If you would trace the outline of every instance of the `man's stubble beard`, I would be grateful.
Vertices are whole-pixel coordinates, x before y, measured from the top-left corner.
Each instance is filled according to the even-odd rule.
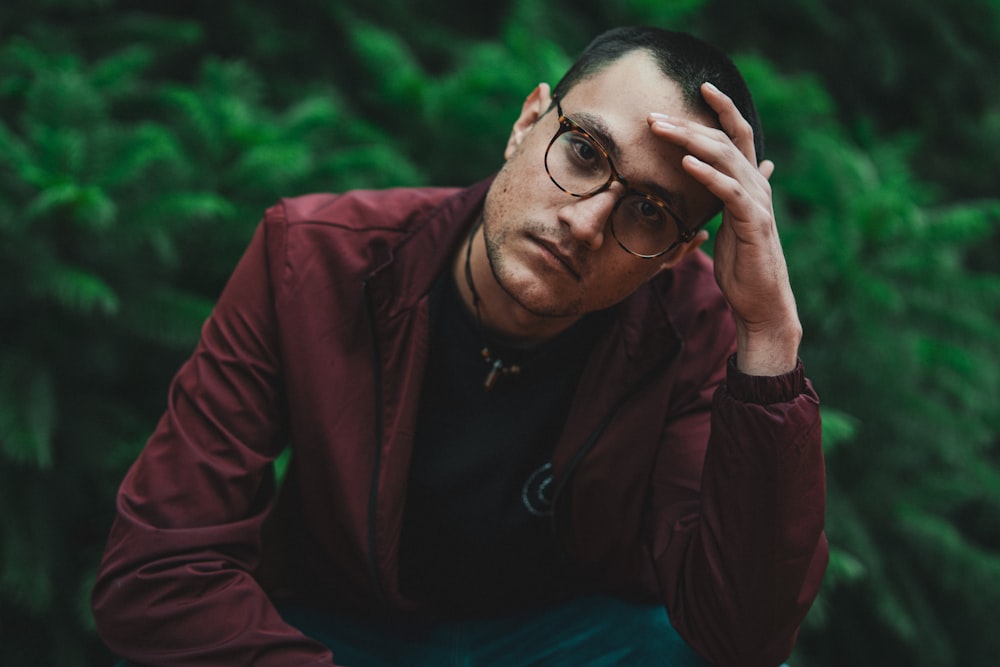
[[[504,247],[510,235],[510,231],[501,231],[494,234],[488,221],[484,220],[483,229],[487,258],[493,277],[507,295],[523,309],[535,316],[545,318],[577,317],[581,315],[582,305],[580,297],[576,296],[569,300],[556,297],[551,304],[534,304],[529,301],[530,295],[520,294],[511,283],[512,279],[506,263]],[[533,231],[540,237],[544,237],[545,226],[540,223],[530,221],[524,226],[523,231]]]

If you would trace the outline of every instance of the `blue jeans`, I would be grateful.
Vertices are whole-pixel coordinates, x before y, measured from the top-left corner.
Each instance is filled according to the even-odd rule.
[[[606,597],[583,597],[555,607],[485,619],[424,623],[414,621],[383,623],[366,622],[301,608],[281,608],[281,614],[287,622],[331,648],[337,664],[351,667],[511,667],[572,665],[578,667],[630,666],[709,667],[676,633],[662,607],[637,605]]]

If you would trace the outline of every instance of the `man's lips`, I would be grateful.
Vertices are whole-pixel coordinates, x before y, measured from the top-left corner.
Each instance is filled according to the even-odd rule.
[[[581,280],[581,276],[578,267],[578,263],[573,257],[571,253],[563,251],[557,243],[538,237],[532,236],[532,240],[538,245],[547,253],[557,259],[577,281]]]

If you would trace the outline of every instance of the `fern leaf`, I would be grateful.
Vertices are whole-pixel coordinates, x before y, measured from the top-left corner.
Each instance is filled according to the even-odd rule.
[[[124,303],[118,323],[133,335],[145,340],[151,341],[177,349],[189,349],[197,342],[201,327],[211,313],[212,302],[203,298],[176,290],[162,288],[153,290],[139,298],[129,298]]]
[[[66,264],[51,263],[43,268],[37,266],[28,289],[31,293],[49,298],[57,304],[71,311],[87,315],[98,313],[106,315],[114,315],[118,311],[120,304],[116,291],[101,278],[92,272]]]
[[[0,443],[0,449],[6,458],[19,463],[32,465],[41,468],[49,468],[53,462],[53,447],[52,438],[56,421],[55,392],[49,373],[44,368],[32,368],[22,362],[5,359],[0,366]]]
[[[100,60],[90,67],[89,82],[96,88],[108,94],[119,95],[134,90],[136,77],[144,73],[152,65],[154,58],[154,51],[148,44],[135,43]]]

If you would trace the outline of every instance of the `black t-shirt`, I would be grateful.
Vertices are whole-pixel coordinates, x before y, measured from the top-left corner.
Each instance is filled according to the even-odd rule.
[[[563,560],[553,538],[550,517],[551,486],[550,459],[586,358],[608,319],[604,313],[590,315],[556,338],[533,350],[508,349],[488,341],[493,357],[521,367],[520,374],[500,376],[490,392],[483,388],[490,366],[480,354],[485,339],[474,318],[463,305],[449,271],[436,287],[431,303],[436,303],[427,370],[419,411],[401,541],[401,591],[445,616],[495,612],[537,605],[564,597],[574,584],[572,571]]]

